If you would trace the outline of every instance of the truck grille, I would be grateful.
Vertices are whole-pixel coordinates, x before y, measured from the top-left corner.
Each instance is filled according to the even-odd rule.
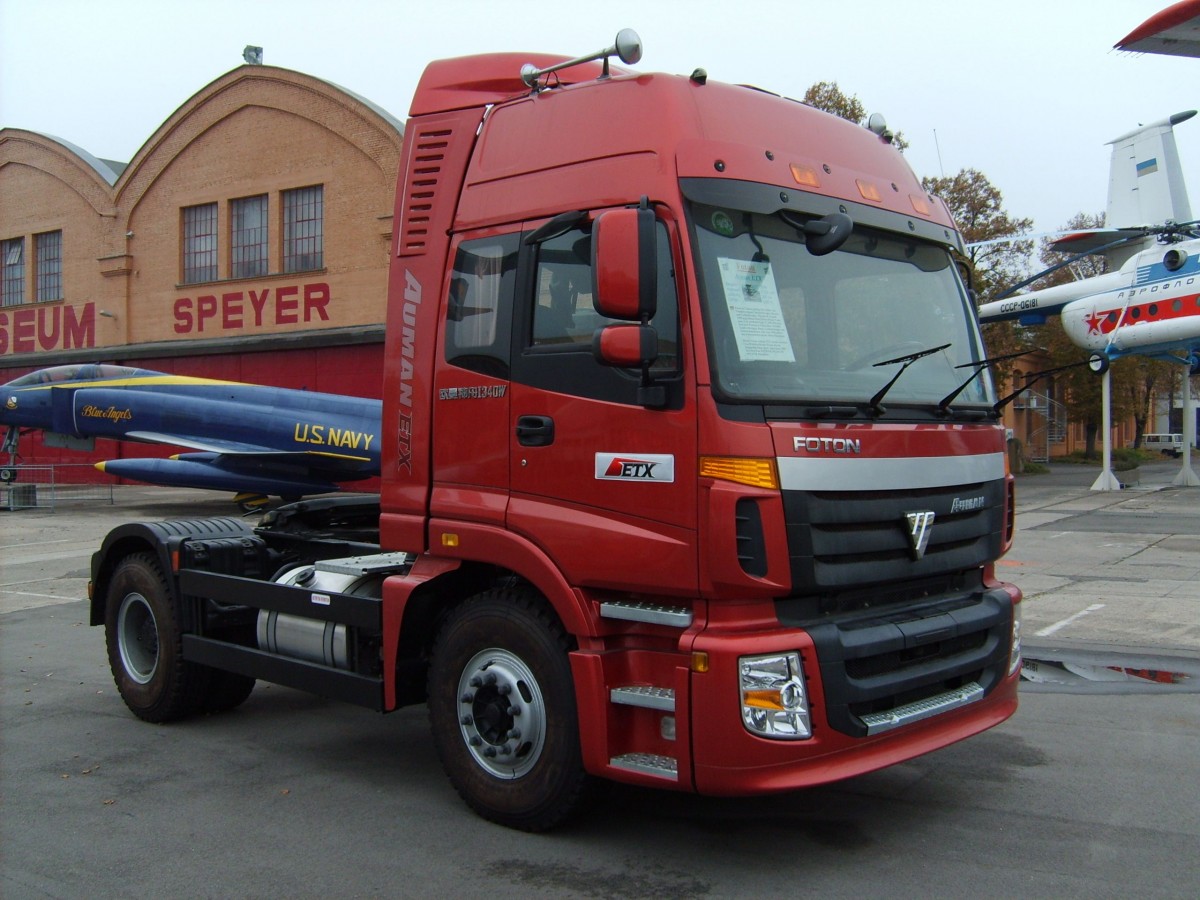
[[[999,555],[1003,534],[1004,482],[999,480],[974,484],[891,492],[860,492],[784,491],[784,502],[794,595],[833,595],[872,585],[894,585],[899,582],[934,579],[981,566]],[[923,556],[915,558],[907,517],[908,513],[930,511],[935,515]]]

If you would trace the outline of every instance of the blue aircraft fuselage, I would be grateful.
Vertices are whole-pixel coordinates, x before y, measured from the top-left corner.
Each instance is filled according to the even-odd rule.
[[[37,370],[0,387],[0,424],[19,429],[37,429],[74,439],[107,438],[178,446],[192,451],[170,459],[120,459],[101,464],[105,472],[152,483],[300,496],[337,490],[337,483],[379,475],[381,404],[378,400],[190,377],[120,366],[86,364]]]

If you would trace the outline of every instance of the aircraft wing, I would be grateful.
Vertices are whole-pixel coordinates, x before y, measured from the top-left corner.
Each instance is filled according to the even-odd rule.
[[[350,466],[357,468],[361,463],[370,461],[370,457],[359,454],[345,453],[328,450],[321,451],[313,450],[286,450],[212,438],[200,438],[184,435],[157,432],[131,431],[124,434],[128,439],[142,442],[164,444],[182,447],[216,456],[260,457],[275,463],[314,464],[314,456],[326,461],[322,465],[323,469],[333,467],[339,460]]]
[[[1200,57],[1200,0],[1183,0],[1153,15],[1114,45],[1118,50],[1190,57]]]

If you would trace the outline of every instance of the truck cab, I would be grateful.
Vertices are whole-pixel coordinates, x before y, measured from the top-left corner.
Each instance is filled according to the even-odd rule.
[[[1020,590],[997,579],[994,564],[1013,541],[1013,493],[986,355],[956,257],[963,247],[943,203],[928,194],[880,127],[872,131],[763,90],[625,68],[639,57],[626,33],[597,58],[492,55],[431,63],[416,90],[406,130],[389,287],[381,491],[376,533],[361,541],[364,510],[354,507],[355,540],[330,539],[339,506],[288,508],[248,532],[257,573],[286,560],[274,583],[257,589],[243,562],[208,564],[205,527],[166,540],[193,545],[182,558],[159,552],[166,592],[189,610],[184,660],[313,687],[345,682],[346,696],[385,711],[427,700],[438,752],[455,788],[481,815],[519,828],[548,829],[574,810],[590,777],[713,794],[748,794],[799,788],[880,768],[985,730],[1016,711]],[[97,557],[94,621],[117,622],[130,579],[116,579],[119,552],[137,547],[137,528],[111,539]],[[258,610],[258,638],[211,632],[228,578],[237,578],[237,607]],[[314,660],[301,633],[315,621],[339,621],[342,651]],[[272,646],[261,623],[272,607],[285,638]]]

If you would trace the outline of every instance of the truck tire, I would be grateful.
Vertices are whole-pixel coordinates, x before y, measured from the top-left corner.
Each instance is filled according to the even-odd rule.
[[[105,607],[106,642],[110,665],[118,691],[128,708],[144,721],[160,723],[181,719],[204,709],[212,669],[182,660],[182,645],[178,611],[157,558],[152,553],[137,553],[126,557],[118,563],[109,584]]]
[[[450,781],[466,803],[485,819],[527,831],[543,831],[562,823],[579,804],[589,781],[582,764],[574,688],[568,658],[571,640],[543,600],[528,588],[486,590],[451,612],[434,645],[428,687],[430,718],[435,747]]]
[[[231,672],[210,669],[209,683],[201,706],[205,713],[218,713],[231,710],[242,704],[250,695],[256,684],[256,679]]]

